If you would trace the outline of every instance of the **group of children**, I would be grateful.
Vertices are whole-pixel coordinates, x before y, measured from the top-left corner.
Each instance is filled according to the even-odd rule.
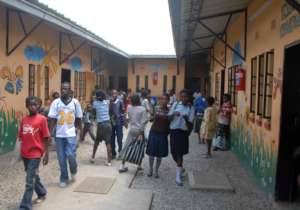
[[[178,186],[183,186],[182,178],[186,172],[183,166],[183,156],[189,152],[189,137],[195,116],[195,110],[190,101],[190,96],[187,90],[181,90],[179,100],[170,102],[170,96],[166,94],[160,97],[158,104],[154,109],[149,101],[149,92],[143,92],[139,95],[131,95],[130,100],[130,105],[126,111],[123,99],[119,98],[118,91],[113,90],[110,101],[106,99],[106,94],[100,90],[95,91],[95,99],[92,103],[87,105],[83,115],[79,102],[70,95],[70,84],[62,84],[62,97],[56,94],[56,98],[51,104],[50,108],[41,110],[41,100],[33,96],[27,97],[26,106],[29,114],[21,121],[19,135],[21,142],[21,152],[26,172],[26,189],[20,206],[21,210],[32,209],[32,195],[34,190],[37,194],[36,203],[43,201],[46,197],[46,189],[42,184],[38,175],[38,168],[41,161],[46,165],[48,161],[48,146],[50,142],[50,131],[55,133],[56,148],[61,175],[60,180],[60,187],[66,187],[69,181],[67,166],[68,161],[71,173],[71,181],[75,181],[75,176],[77,172],[76,152],[77,146],[77,135],[76,128],[81,129],[81,118],[83,118],[84,126],[80,136],[80,142],[84,141],[85,136],[89,133],[94,143],[92,156],[89,162],[94,163],[97,149],[101,141],[106,142],[107,152],[107,166],[111,166],[112,159],[116,158],[115,140],[117,136],[118,150],[118,159],[122,160],[119,170],[121,174],[129,169],[124,165],[128,159],[126,155],[133,152],[132,143],[138,141],[147,142],[146,153],[149,157],[149,169],[148,176],[159,177],[159,168],[163,158],[168,156],[169,152],[168,136],[170,136],[170,146],[172,156],[177,166],[176,171],[175,181]],[[212,140],[216,133],[218,123],[218,132],[226,135],[230,112],[227,95],[220,111],[215,108],[212,96],[206,100],[208,106],[205,110],[199,136],[207,142],[207,157],[211,157],[211,150]],[[123,127],[129,123],[128,135],[123,147]],[[145,129],[151,118],[153,122],[150,129],[149,136],[145,137]],[[97,131],[95,136],[93,130],[93,121],[97,122]],[[144,155],[144,151],[134,151],[139,153]],[[139,161],[138,169],[142,169]],[[218,112],[221,117],[217,120]]]

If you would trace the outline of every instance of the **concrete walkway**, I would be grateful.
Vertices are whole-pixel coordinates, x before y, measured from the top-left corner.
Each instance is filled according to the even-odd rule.
[[[79,168],[75,183],[71,184],[66,188],[59,188],[58,184],[59,176],[59,171],[56,156],[56,152],[52,151],[50,154],[50,160],[49,165],[40,167],[40,176],[47,189],[48,193],[46,201],[38,205],[34,206],[34,210],[115,210],[150,210],[152,199],[152,190],[129,189],[130,184],[131,185],[136,174],[136,167],[133,165],[129,165],[129,172],[123,174],[119,174],[118,169],[120,165],[120,161],[114,160],[111,167],[104,166],[106,158],[106,148],[104,142],[99,146],[95,164],[88,163],[92,150],[92,142],[89,138],[78,148],[77,157]],[[15,155],[13,153],[0,157],[0,166],[2,170],[0,170],[0,210],[17,210],[25,187],[25,173],[21,162],[14,163]],[[73,191],[86,177],[104,177],[115,178],[116,180],[110,191],[106,194],[98,194],[78,192]]]
[[[153,191],[154,196],[152,206],[152,210],[241,210],[280,210],[300,210],[300,204],[276,203],[268,199],[268,195],[260,189],[246,170],[242,168],[237,158],[230,151],[224,152],[220,151],[213,153],[213,159],[208,159],[202,158],[202,154],[206,151],[205,145],[199,145],[195,133],[190,136],[190,153],[185,156],[184,167],[190,173],[185,178],[183,187],[176,186],[175,181],[175,164],[170,155],[163,160],[160,170],[160,178],[158,179],[139,174],[135,179],[132,186],[135,189],[143,189]],[[144,159],[143,165],[146,174],[148,167],[148,160]],[[192,180],[189,180],[192,176]]]

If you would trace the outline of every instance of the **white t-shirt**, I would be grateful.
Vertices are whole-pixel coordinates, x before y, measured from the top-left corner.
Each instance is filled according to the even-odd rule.
[[[82,118],[83,116],[81,106],[78,100],[74,98],[73,98],[68,105],[64,104],[60,98],[58,98],[53,101],[50,107],[48,117],[52,118],[57,119],[56,132],[56,137],[61,138],[65,138],[74,137],[76,136],[75,125],[75,118]]]

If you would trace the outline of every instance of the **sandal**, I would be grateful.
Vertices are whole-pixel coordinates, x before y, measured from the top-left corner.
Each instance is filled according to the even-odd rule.
[[[43,197],[39,197],[32,201],[33,205],[36,205],[41,203],[46,200],[46,196],[41,196]]]

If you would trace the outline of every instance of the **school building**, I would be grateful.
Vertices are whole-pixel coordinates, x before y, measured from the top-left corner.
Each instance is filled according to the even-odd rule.
[[[300,146],[299,136],[300,122],[299,102],[300,94],[300,64],[299,60],[300,50],[300,1],[290,0],[221,0],[185,1],[169,0],[169,5],[171,16],[177,59],[192,61],[200,57],[204,60],[209,59],[209,66],[203,73],[203,79],[208,78],[209,94],[215,97],[220,105],[223,93],[230,93],[234,109],[231,125],[231,149],[238,157],[269,196],[275,200],[290,201],[296,197],[296,177],[295,170],[297,166],[293,158],[293,154],[296,148]]]
[[[175,55],[131,55],[128,64],[128,88],[135,92],[136,92],[143,88],[151,90],[151,95],[156,96],[160,96],[173,88],[177,93],[184,88],[185,69],[185,65],[183,61],[179,62],[179,60],[177,60]]]
[[[60,84],[65,81],[70,82],[75,96],[83,104],[90,100],[92,91],[96,85],[102,89],[113,88],[127,89],[127,71],[128,55],[86,29],[78,25],[57,12],[51,9],[35,0],[26,1],[12,0],[1,0],[0,3],[0,154],[4,154],[14,148],[19,121],[26,112],[25,103],[25,98],[30,95],[34,95],[40,97],[44,102],[50,97],[52,92],[56,91],[60,92]]]

